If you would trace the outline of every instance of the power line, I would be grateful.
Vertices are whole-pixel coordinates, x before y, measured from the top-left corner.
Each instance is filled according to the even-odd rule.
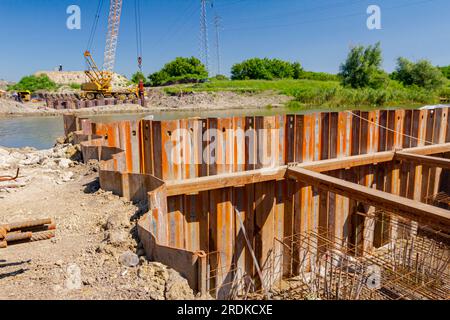
[[[236,1],[227,1],[227,2],[222,4],[222,3],[216,4],[214,5],[221,8],[235,5],[236,4],[240,4],[240,3],[248,1],[249,0],[238,0]]]
[[[237,22],[240,24],[249,24],[247,23],[253,24],[261,20],[268,22],[267,20],[279,19],[283,19],[290,16],[294,16],[299,17],[299,15],[306,13],[312,13],[310,12],[320,11],[322,12],[344,7],[349,7],[368,0],[345,0],[343,1],[341,0],[330,3],[324,5],[324,4],[310,8],[307,8],[291,10],[289,12],[285,12],[256,17],[252,17],[252,18]]]
[[[298,22],[286,24],[272,25],[261,26],[253,27],[245,27],[237,28],[223,29],[228,31],[249,30],[267,29],[274,28],[279,28],[288,27],[307,24],[309,23],[326,22],[324,21],[338,20],[342,18],[346,18],[350,17],[361,16],[361,12],[353,13],[326,18],[320,19],[316,19]],[[401,8],[408,7],[425,3],[428,3],[434,1],[440,1],[438,0],[426,0],[395,6],[390,7],[386,7],[382,10],[387,10]]]
[[[197,11],[197,6],[196,8],[195,4],[197,0],[193,0],[195,1],[189,3],[187,7],[182,11],[180,16],[175,19],[168,29],[167,32],[163,33],[155,43],[154,47],[156,48],[160,47],[161,44],[167,40],[169,40],[173,35],[177,34],[180,29],[182,29],[182,28]]]
[[[208,0],[201,0],[201,4],[200,27],[200,59],[204,64],[206,68],[208,73],[209,73],[209,51],[208,38],[207,15],[207,4]]]
[[[219,31],[221,27],[221,18],[220,16],[216,14],[214,21],[216,36],[216,48],[217,68],[217,75],[221,74],[221,66],[220,45],[220,38]]]

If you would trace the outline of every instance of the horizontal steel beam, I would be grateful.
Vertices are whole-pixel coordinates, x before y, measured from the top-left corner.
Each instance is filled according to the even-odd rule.
[[[420,202],[357,184],[316,172],[302,168],[292,167],[287,170],[287,177],[318,187],[319,189],[327,191],[347,197],[399,215],[426,225],[431,225],[445,231],[450,231],[450,211],[446,210]]]
[[[288,166],[278,166],[280,167],[262,169],[224,174],[181,180],[166,181],[167,191],[167,195],[170,196],[185,194],[195,194],[202,191],[212,190],[261,182],[284,179]],[[386,151],[371,154],[367,154],[347,157],[295,164],[291,166],[307,169],[318,172],[323,172],[349,168],[366,165],[393,161],[395,156],[395,151]],[[425,155],[450,152],[450,143],[405,149],[402,151],[411,154]]]
[[[248,171],[217,175],[203,177],[183,180],[166,181],[167,191],[167,196],[171,196],[185,194],[195,194],[202,191],[212,190],[230,187],[235,187],[255,183],[267,181],[280,180],[284,178],[286,172],[287,166],[284,166],[273,169],[263,169]]]
[[[450,169],[450,159],[435,157],[420,155],[412,153],[402,152],[396,152],[395,157],[395,159],[414,162],[421,164],[437,167],[445,169]]]

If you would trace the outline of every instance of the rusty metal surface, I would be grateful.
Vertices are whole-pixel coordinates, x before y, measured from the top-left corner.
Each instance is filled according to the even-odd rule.
[[[23,232],[25,233],[19,232],[15,232],[11,233],[8,233],[5,238],[5,240],[7,243],[26,240],[32,239],[31,238],[33,234],[32,232]]]
[[[2,226],[0,227],[6,227],[11,231],[19,230],[29,228],[38,227],[40,226],[54,224],[53,220],[49,218],[45,219],[31,220],[28,221],[12,223]]]
[[[143,120],[139,122],[125,121],[107,124],[90,124],[92,133],[103,138],[85,145],[84,149],[95,147],[111,174],[100,173],[107,186],[122,175],[121,182],[113,185],[122,192],[137,180],[123,184],[123,173],[116,177],[111,173],[122,167],[124,171],[150,175],[163,180],[177,180],[288,164],[293,162],[302,163],[439,143],[450,142],[449,108],[432,110],[389,110],[315,113],[302,115],[282,115],[266,117],[240,117],[157,121]],[[322,191],[297,181],[283,180],[202,192],[198,194],[164,197],[164,189],[145,189],[149,194],[152,232],[162,245],[193,251],[218,252],[209,259],[209,268],[222,270],[221,276],[214,281],[225,284],[232,275],[231,261],[237,264],[242,272],[255,274],[255,266],[243,241],[241,227],[237,222],[235,210],[241,213],[246,232],[261,264],[265,264],[270,250],[281,251],[272,240],[323,227],[335,237],[347,239],[364,251],[371,249],[363,244],[364,238],[374,236],[363,232],[366,220],[354,217],[358,204],[351,199]],[[401,163],[364,166],[328,173],[336,177],[419,201],[438,193],[442,171],[424,166]],[[245,137],[231,136],[228,130],[274,129],[279,129],[277,136],[259,136],[257,132],[250,132]],[[183,137],[181,148],[177,148],[174,139],[179,129],[187,129],[188,134]],[[217,136],[213,137],[206,132],[210,129],[217,129]],[[262,160],[254,157],[259,153],[263,155]],[[204,149],[208,157],[202,158]]]
[[[14,176],[0,176],[0,182],[7,181],[12,181],[16,180],[19,176],[20,168],[18,168],[16,172],[16,175]]]
[[[30,239],[31,242],[46,240],[47,240],[51,239],[55,237],[55,231],[53,230],[49,231],[46,231],[34,233],[32,233],[32,235]]]

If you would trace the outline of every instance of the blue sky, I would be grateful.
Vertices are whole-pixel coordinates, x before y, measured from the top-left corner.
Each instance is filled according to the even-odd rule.
[[[278,58],[301,62],[305,69],[335,73],[346,56],[351,45],[381,42],[384,55],[384,68],[389,71],[394,70],[396,57],[403,56],[412,59],[428,58],[436,65],[450,65],[450,20],[447,16],[450,11],[450,1],[444,0],[215,0],[213,8],[208,8],[211,65],[212,73],[216,71],[215,37],[213,25],[214,15],[220,15],[222,21],[221,40],[222,73],[228,74],[232,64],[254,56]],[[61,64],[68,70],[83,70],[85,65],[82,53],[86,48],[98,0],[0,0],[0,79],[15,80],[39,70],[50,70]],[[199,38],[200,0],[141,0],[142,18],[144,72],[148,74],[157,70],[165,63],[177,56],[199,56]],[[116,62],[116,71],[128,76],[137,70],[134,7],[135,0],[123,0],[124,4]],[[105,0],[93,48],[94,57],[101,65],[106,36],[108,0]],[[382,12],[382,30],[368,30],[366,26],[367,8],[371,4],[380,5]],[[81,30],[67,30],[66,25],[66,9],[71,3],[81,7]]]

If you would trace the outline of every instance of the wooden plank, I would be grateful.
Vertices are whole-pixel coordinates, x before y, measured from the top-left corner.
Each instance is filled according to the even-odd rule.
[[[291,178],[296,179],[318,187],[321,189],[340,194],[390,212],[396,213],[406,218],[420,222],[426,225],[437,225],[446,230],[450,230],[450,211],[439,208],[395,195],[377,190],[315,172],[301,168],[296,167],[288,168],[287,175]]]

